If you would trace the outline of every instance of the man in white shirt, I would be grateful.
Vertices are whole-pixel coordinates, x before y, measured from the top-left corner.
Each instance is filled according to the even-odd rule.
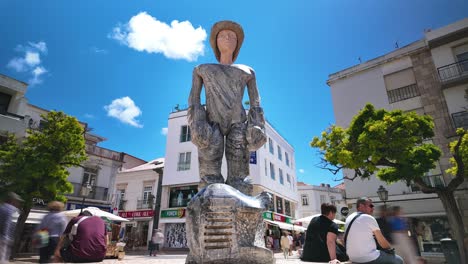
[[[371,199],[365,197],[357,199],[357,212],[353,213],[347,217],[345,228],[347,233],[347,237],[345,236],[346,251],[351,261],[354,263],[385,264],[404,264],[403,260],[400,256],[380,250],[377,250],[376,241],[384,249],[391,249],[390,243],[386,240],[381,231],[376,220],[372,215],[374,210],[374,206]],[[348,228],[353,220],[353,222],[349,231]]]

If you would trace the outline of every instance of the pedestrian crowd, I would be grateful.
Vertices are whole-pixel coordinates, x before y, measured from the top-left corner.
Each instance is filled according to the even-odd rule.
[[[343,261],[350,261],[354,263],[383,264],[401,264],[405,263],[409,264],[424,263],[423,259],[417,257],[417,250],[414,243],[408,235],[409,228],[406,219],[402,217],[401,207],[396,206],[389,210],[384,206],[380,209],[380,216],[377,220],[373,217],[374,205],[371,199],[365,197],[357,199],[356,208],[357,212],[353,213],[346,218],[344,232],[340,232],[338,225],[333,222],[335,218],[337,209],[335,205],[325,203],[321,205],[321,215],[312,219],[307,229],[303,251],[301,255],[301,260],[308,262],[326,262],[334,264],[340,263]]]

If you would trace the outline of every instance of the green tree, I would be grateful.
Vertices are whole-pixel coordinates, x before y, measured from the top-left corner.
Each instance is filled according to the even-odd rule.
[[[451,144],[452,160],[453,167],[446,171],[454,176],[447,186],[429,186],[423,179],[424,175],[436,166],[437,162],[441,155],[441,150],[429,140],[435,135],[433,131],[434,125],[431,117],[426,115],[420,116],[413,112],[404,112],[400,110],[388,111],[382,109],[376,110],[371,104],[367,104],[352,120],[348,128],[344,128],[333,125],[323,132],[320,137],[314,137],[310,145],[319,150],[323,161],[322,168],[327,169],[335,174],[344,169],[350,169],[354,175],[343,177],[349,180],[370,178],[374,174],[380,179],[388,183],[403,181],[409,184],[413,182],[420,187],[423,193],[434,193],[438,195],[445,209],[462,258],[462,263],[466,263],[466,253],[464,247],[464,228],[462,218],[454,196],[455,191],[464,181],[468,174],[465,170],[464,164],[468,164],[468,135],[464,129],[457,130],[459,138]]]
[[[67,179],[69,175],[67,168],[77,166],[87,159],[85,149],[84,130],[76,118],[67,115],[62,112],[52,111],[43,116],[43,125],[38,129],[29,129],[27,138],[22,141],[17,140],[13,135],[9,136],[7,142],[0,146],[0,193],[4,193],[8,190],[18,193],[24,200],[22,207],[22,212],[18,220],[15,235],[15,253],[18,247],[20,236],[23,230],[25,222],[32,207],[33,197],[41,198],[48,201],[55,200],[66,201],[64,194],[73,192],[73,187]]]

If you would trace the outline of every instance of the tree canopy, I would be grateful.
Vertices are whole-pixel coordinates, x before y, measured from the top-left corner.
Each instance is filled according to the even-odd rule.
[[[355,172],[353,176],[348,176],[349,180],[357,177],[368,178],[375,173],[378,178],[389,183],[403,180],[409,182],[421,177],[427,172],[435,167],[436,162],[441,155],[441,150],[429,140],[435,135],[433,131],[434,125],[430,116],[421,116],[413,112],[404,112],[400,110],[389,111],[382,109],[376,110],[371,104],[367,104],[352,120],[348,129],[333,125],[322,133],[321,138],[315,136],[311,143],[312,147],[318,148],[323,156],[323,167],[331,171],[335,174],[343,168],[351,169]]]
[[[69,173],[66,168],[80,165],[87,158],[85,150],[84,130],[76,118],[67,115],[62,112],[51,111],[47,115],[42,116],[43,120],[41,127],[36,129],[29,129],[27,137],[21,141],[10,135],[6,143],[0,145],[0,191],[10,190],[14,191],[21,195],[25,201],[24,207],[30,207],[33,197],[42,198],[46,200],[65,200],[63,194],[70,193],[73,187],[67,180]]]

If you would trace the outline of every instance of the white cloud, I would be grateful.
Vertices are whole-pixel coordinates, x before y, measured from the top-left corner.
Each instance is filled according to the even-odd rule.
[[[109,37],[114,39],[125,45],[138,51],[145,51],[149,53],[161,53],[166,57],[172,59],[184,59],[188,61],[195,61],[198,57],[204,55],[204,42],[207,36],[206,32],[201,26],[195,29],[189,21],[184,21],[180,22],[176,20],[172,21],[170,25],[160,21],[144,12],[140,13],[132,17],[126,25],[119,25],[115,27]]]
[[[38,65],[41,62],[39,53],[35,52],[26,52],[25,57],[25,62],[30,66],[34,66]]]
[[[43,53],[47,53],[47,47],[45,42],[41,41],[42,42],[35,43],[33,42],[29,42],[29,45],[33,47],[39,51]]]
[[[304,169],[299,169],[299,173],[303,174],[305,171]]]
[[[87,113],[85,113],[84,116],[85,118],[89,119],[93,119],[96,117],[94,115]]]
[[[35,43],[30,41],[27,46],[19,45],[14,49],[18,52],[24,53],[24,57],[14,57],[8,62],[7,67],[12,69],[18,72],[28,72],[32,77],[28,81],[30,86],[41,83],[42,79],[39,77],[48,71],[41,65],[41,60],[40,53],[45,54],[47,51],[47,47],[45,42],[41,42]]]
[[[143,127],[143,125],[139,123],[139,121],[135,119],[142,114],[142,113],[139,107],[135,105],[134,101],[129,97],[127,96],[113,100],[111,104],[104,107],[107,112],[107,115],[116,118],[122,122],[130,125],[139,128]]]
[[[168,128],[166,127],[165,127],[161,129],[161,135],[162,135],[166,136],[168,132]]]
[[[108,52],[107,50],[98,48],[96,47],[92,47],[90,48],[91,52],[93,52],[99,54],[107,54]]]

